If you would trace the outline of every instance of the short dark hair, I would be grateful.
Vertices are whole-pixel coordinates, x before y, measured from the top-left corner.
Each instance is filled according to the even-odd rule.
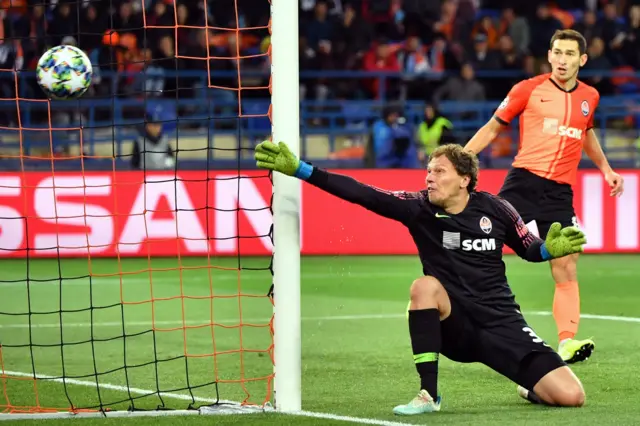
[[[570,29],[564,29],[562,30],[556,30],[550,41],[550,49],[552,49],[553,45],[556,40],[571,40],[577,42],[580,55],[586,53],[587,47],[587,43],[585,38],[582,34],[577,31]]]
[[[478,179],[479,163],[477,157],[474,153],[465,150],[461,145],[455,144],[446,144],[438,147],[432,152],[429,158],[430,160],[438,157],[445,156],[453,165],[459,176],[466,176],[470,178],[469,184],[467,188],[469,192],[475,191]]]

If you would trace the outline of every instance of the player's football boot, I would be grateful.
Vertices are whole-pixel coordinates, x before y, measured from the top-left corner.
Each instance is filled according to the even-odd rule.
[[[407,404],[396,406],[393,410],[394,414],[399,415],[415,415],[432,412],[436,412],[440,411],[440,406],[441,398],[439,395],[435,401],[426,390],[421,390],[416,397]]]
[[[563,360],[568,364],[570,364],[587,360],[591,355],[595,349],[595,343],[590,339],[580,340],[568,339],[559,344],[558,353]]]

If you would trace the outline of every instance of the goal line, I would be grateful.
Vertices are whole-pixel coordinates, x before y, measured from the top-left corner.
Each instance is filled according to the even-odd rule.
[[[116,418],[172,416],[217,415],[233,415],[278,413],[270,403],[263,407],[248,405],[243,405],[236,401],[218,400],[193,396],[185,394],[167,392],[160,393],[160,397],[203,403],[200,407],[190,410],[134,411],[97,411],[93,412],[83,411],[79,412],[17,413],[12,414],[0,413],[0,421],[9,420],[19,420],[81,418]],[[368,418],[364,418],[309,411],[299,410],[282,414],[363,424],[383,426],[405,426],[411,424]],[[97,385],[104,389],[131,393],[139,395],[154,395],[155,391],[110,384],[102,383]],[[63,379],[45,375],[37,375],[36,379],[79,386],[96,387],[94,382],[72,379]],[[33,378],[32,374],[23,372],[11,371],[6,371],[0,377],[3,381],[8,377],[16,377]]]

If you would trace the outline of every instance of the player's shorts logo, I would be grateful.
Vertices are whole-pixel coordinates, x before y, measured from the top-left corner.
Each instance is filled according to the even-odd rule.
[[[509,100],[509,98],[510,97],[506,96],[499,106],[498,109],[501,110],[505,109],[507,107]]]
[[[585,99],[581,104],[581,111],[584,116],[588,116],[590,109],[588,102]]]
[[[490,219],[485,216],[483,216],[480,220],[480,226],[481,230],[487,234],[491,233],[492,227],[492,223]]]

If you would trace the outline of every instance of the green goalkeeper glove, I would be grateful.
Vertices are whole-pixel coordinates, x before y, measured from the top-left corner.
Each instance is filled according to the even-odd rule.
[[[289,176],[296,176],[296,174],[301,165],[301,163],[296,156],[292,153],[284,142],[281,142],[277,145],[270,141],[264,141],[256,146],[254,157],[259,168],[266,169],[279,172]]]
[[[551,225],[542,249],[543,257],[547,260],[550,258],[557,258],[584,251],[583,246],[587,242],[584,233],[576,227],[572,226],[561,228],[561,224],[556,222]]]

